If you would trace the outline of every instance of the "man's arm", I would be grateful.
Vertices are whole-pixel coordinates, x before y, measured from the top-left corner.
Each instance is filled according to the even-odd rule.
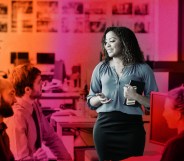
[[[28,159],[32,159],[32,155],[29,148],[28,144],[28,140],[26,131],[28,130],[26,126],[26,122],[24,117],[22,113],[18,112],[19,113],[15,113],[14,116],[11,117],[5,120],[8,128],[6,130],[9,137],[10,143],[10,148],[15,158],[15,160],[21,160]]]
[[[55,132],[53,128],[50,125],[48,121],[41,112],[41,125],[43,137],[43,141],[45,141],[45,145],[48,146],[53,153],[57,158],[58,160],[65,161],[72,161],[72,159],[70,155],[67,150],[62,141],[59,137]]]

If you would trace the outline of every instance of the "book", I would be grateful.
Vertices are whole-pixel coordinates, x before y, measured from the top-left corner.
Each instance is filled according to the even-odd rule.
[[[145,83],[141,81],[132,80],[131,79],[129,83],[132,87],[133,85],[133,87],[136,91],[138,94],[142,95],[143,91],[144,91]],[[127,105],[135,106],[139,106],[140,104],[136,101],[133,99],[127,99],[125,98],[124,104]],[[126,86],[124,89],[124,93],[126,90]]]

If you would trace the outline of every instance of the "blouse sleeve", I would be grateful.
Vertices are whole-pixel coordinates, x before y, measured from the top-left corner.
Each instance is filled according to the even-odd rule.
[[[151,92],[153,91],[157,92],[158,91],[158,87],[156,81],[153,71],[147,64],[144,65],[146,66],[142,68],[143,73],[143,77],[145,84],[144,95],[148,97],[150,97]]]
[[[93,110],[95,110],[99,107],[95,107],[90,104],[90,99],[95,96],[96,93],[100,93],[102,88],[102,86],[100,76],[100,68],[102,63],[99,63],[95,68],[93,71],[91,79],[90,88],[89,95],[88,93],[87,100],[88,106]]]

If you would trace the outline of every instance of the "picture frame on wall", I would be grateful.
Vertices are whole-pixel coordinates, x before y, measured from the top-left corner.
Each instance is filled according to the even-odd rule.
[[[0,1],[0,16],[5,15],[9,14],[8,13],[8,8],[7,4],[4,3]]]
[[[0,32],[7,32],[8,30],[8,4],[4,2],[1,0],[0,3]]]
[[[18,52],[12,51],[10,54],[10,63],[15,65],[15,66],[26,63],[29,63],[29,52]]]
[[[137,15],[148,15],[149,13],[149,4],[147,3],[141,3],[143,4],[138,4],[134,5],[134,14]]]
[[[76,33],[83,33],[84,31],[84,19],[79,17],[76,17],[74,23],[73,32]]]
[[[14,32],[32,32],[33,30],[33,1],[31,0],[27,0],[23,1],[19,0],[13,0],[12,3],[12,7],[11,26],[11,31]]]
[[[41,21],[42,20],[38,21],[37,22],[37,32],[57,32],[58,31],[56,27],[57,26],[57,22],[49,21],[43,21],[45,20]]]
[[[99,2],[95,1],[94,2],[92,1],[88,2],[90,3],[85,3],[84,6],[84,14],[89,15],[103,15],[107,13],[106,9],[107,11],[107,9],[105,1],[99,1],[101,2],[97,1]]]
[[[66,33],[71,32],[70,26],[70,22],[68,18],[67,17],[63,17],[61,20],[61,31],[62,33]]]
[[[149,29],[150,25],[149,27],[150,23],[149,22],[143,21],[136,21],[134,24],[134,32],[137,33],[149,33]]]
[[[37,19],[36,27],[37,27],[36,31],[39,32],[58,32],[58,17],[57,19],[59,12],[59,2],[55,0],[50,0],[52,1],[37,1],[37,11],[36,15]]]
[[[122,16],[113,16],[113,19],[111,20],[112,26],[119,26],[117,27],[125,26],[132,30],[134,30],[134,19],[130,18],[122,18]]]
[[[0,19],[0,32],[7,32],[8,30],[8,23],[5,21],[1,21]]]
[[[86,29],[85,27],[86,32],[96,33],[99,32],[104,32],[106,28],[106,20],[102,18],[98,19],[94,19],[90,20],[90,19],[86,21]]]
[[[62,14],[83,14],[84,12],[84,3],[79,1],[74,2],[76,1],[63,1],[62,6]]]
[[[85,24],[84,17],[80,15],[76,16],[73,17],[69,18],[67,17],[69,16],[63,16],[61,20],[61,31],[64,33],[70,33],[68,32],[75,33],[83,33],[84,31],[84,26]]]
[[[132,15],[132,3],[131,2],[128,2],[124,3],[117,3],[112,6],[112,14],[115,15]]]

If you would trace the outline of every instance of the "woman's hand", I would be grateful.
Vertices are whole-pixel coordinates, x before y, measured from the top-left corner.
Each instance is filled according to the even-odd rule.
[[[102,93],[97,93],[96,95],[101,103],[104,104],[108,103],[112,101],[113,100],[108,98]]]
[[[90,104],[95,107],[98,107],[102,105],[102,104],[106,104],[111,102],[113,100],[108,98],[102,93],[96,93],[95,96],[90,99]]]
[[[126,84],[128,85],[126,85],[127,89],[124,94],[125,94],[124,97],[128,99],[132,99],[136,100],[136,98],[138,93],[137,93],[135,88],[134,90],[134,87],[130,85]]]
[[[48,158],[46,152],[41,148],[40,148],[33,154],[34,160],[39,161],[48,161]]]
[[[133,99],[140,103],[142,105],[146,107],[150,107],[150,98],[139,94],[136,92],[136,88],[135,90],[134,87],[130,85],[126,85],[127,89],[124,94],[125,94],[124,97],[129,99]]]

